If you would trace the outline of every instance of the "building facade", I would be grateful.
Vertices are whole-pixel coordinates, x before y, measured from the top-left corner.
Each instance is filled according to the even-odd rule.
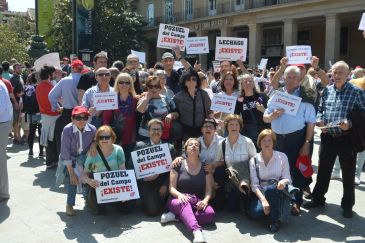
[[[145,40],[145,50],[147,54],[147,62],[151,65],[155,62],[160,60],[162,54],[165,50],[156,47],[159,23],[166,23],[190,28],[189,36],[209,36],[210,53],[196,56],[188,56],[189,60],[198,58],[204,69],[210,67],[214,57],[216,36],[237,37],[243,37],[248,39],[248,50],[246,63],[251,66],[258,64],[261,58],[269,58],[268,67],[278,65],[281,57],[285,55],[285,46],[292,45],[311,45],[313,55],[319,56],[321,67],[329,68],[329,63],[342,59],[352,66],[358,65],[365,66],[365,41],[358,27],[362,14],[365,10],[365,0],[223,0],[137,0],[137,8],[140,14],[144,16],[147,24],[143,31]]]

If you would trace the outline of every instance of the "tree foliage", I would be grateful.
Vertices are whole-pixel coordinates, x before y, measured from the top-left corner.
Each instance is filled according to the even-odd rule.
[[[20,62],[28,61],[29,59],[26,49],[28,41],[20,38],[18,33],[7,25],[0,25],[0,59],[1,61],[6,60],[10,61],[13,58]]]

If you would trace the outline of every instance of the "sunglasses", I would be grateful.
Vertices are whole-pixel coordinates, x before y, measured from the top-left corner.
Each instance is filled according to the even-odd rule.
[[[111,136],[109,135],[102,135],[98,136],[98,139],[101,140],[110,140],[111,138]]]
[[[89,117],[87,116],[76,116],[73,118],[77,121],[87,121]]]
[[[129,85],[132,84],[128,81],[119,81],[118,83],[122,85]]]
[[[98,74],[97,75],[97,76],[102,77],[108,77],[112,74],[108,73],[100,73]]]
[[[155,89],[160,89],[161,88],[160,85],[148,85],[147,87],[150,89],[157,88]]]

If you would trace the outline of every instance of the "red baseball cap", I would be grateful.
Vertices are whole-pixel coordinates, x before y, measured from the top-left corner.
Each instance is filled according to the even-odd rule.
[[[305,68],[305,64],[291,64],[291,66],[295,66]]]
[[[71,66],[72,68],[76,68],[83,67],[84,66],[83,62],[80,60],[75,60],[73,61],[72,62]]]
[[[89,116],[90,116],[90,114],[87,108],[83,106],[76,106],[72,111],[72,116],[81,114],[85,114]]]
[[[69,58],[65,57],[61,60],[69,61]]]
[[[300,170],[304,177],[311,177],[313,175],[313,171],[312,164],[310,157],[307,155],[303,156],[299,156],[296,162],[296,167]]]

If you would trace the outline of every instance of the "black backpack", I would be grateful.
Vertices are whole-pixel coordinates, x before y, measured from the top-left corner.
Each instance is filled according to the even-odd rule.
[[[23,112],[27,113],[28,114],[34,114],[39,113],[39,106],[36,97],[36,86],[30,85],[26,85],[25,88],[23,98]]]

